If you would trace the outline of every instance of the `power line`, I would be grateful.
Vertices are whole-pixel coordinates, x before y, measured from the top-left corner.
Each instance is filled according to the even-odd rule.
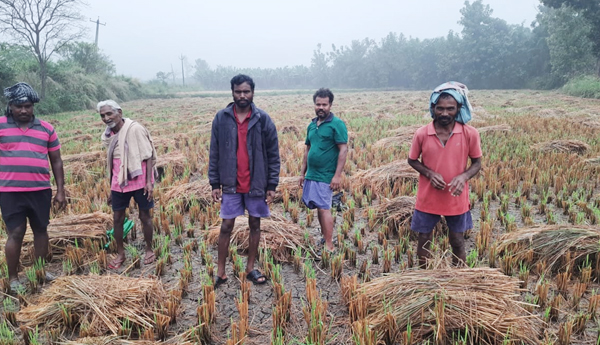
[[[95,46],[98,47],[98,42],[99,30],[99,26],[101,25],[106,26],[106,23],[100,23],[99,18],[98,16],[98,19],[95,21],[94,21],[90,19],[91,22],[95,22],[96,24],[96,29],[95,42]]]

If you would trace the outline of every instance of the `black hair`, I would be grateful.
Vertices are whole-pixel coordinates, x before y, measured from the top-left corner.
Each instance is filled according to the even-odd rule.
[[[246,82],[250,85],[252,91],[254,91],[255,86],[254,82],[252,78],[246,75],[242,74],[238,74],[232,78],[230,82],[231,84],[231,89],[233,92],[234,86],[235,85],[240,85]]]
[[[326,98],[326,96],[329,100],[329,103],[332,104],[334,99],[334,96],[332,92],[327,88],[321,88],[317,90],[313,96],[313,102],[316,102],[316,99],[317,97],[322,98]]]

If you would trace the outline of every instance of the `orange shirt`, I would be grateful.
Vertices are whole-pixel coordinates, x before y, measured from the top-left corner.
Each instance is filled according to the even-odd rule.
[[[456,122],[450,137],[444,147],[436,134],[433,122],[418,129],[414,135],[408,158],[415,160],[421,158],[421,162],[431,170],[442,175],[447,185],[452,181],[452,179],[466,170],[468,159],[481,157],[482,153],[479,133],[476,128]],[[470,210],[468,182],[460,196],[454,197],[450,194],[448,185],[444,190],[439,190],[432,186],[429,179],[420,174],[415,208],[419,211],[439,215],[453,216],[462,214]]]

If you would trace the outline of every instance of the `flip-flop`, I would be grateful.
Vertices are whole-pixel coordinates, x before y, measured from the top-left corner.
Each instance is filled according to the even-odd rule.
[[[118,269],[122,266],[126,259],[125,257],[124,259],[123,259],[119,261],[116,259],[113,260],[108,266],[109,269],[113,269],[114,270]]]
[[[147,253],[144,258],[144,265],[148,265],[154,262],[156,258],[154,252],[150,252],[152,253]]]
[[[228,278],[222,278],[218,276],[217,276],[214,283],[214,288],[215,290],[221,285],[225,284],[228,280]]]
[[[246,278],[251,281],[252,281],[254,285],[260,285],[265,284],[267,280],[266,276],[265,276],[256,269],[247,274]],[[259,279],[262,278],[264,278],[264,280],[260,281]]]

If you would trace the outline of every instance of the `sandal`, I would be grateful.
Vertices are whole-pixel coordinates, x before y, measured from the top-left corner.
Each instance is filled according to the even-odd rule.
[[[156,257],[155,256],[154,252],[150,252],[146,254],[144,258],[144,265],[148,265],[154,262]]]
[[[260,285],[265,284],[267,280],[266,276],[265,276],[256,269],[247,274],[246,278],[251,281],[252,281],[254,285]],[[262,281],[259,279],[263,278],[263,280]]]
[[[121,259],[123,260],[118,260],[116,257],[108,266],[108,268],[111,269],[115,270],[120,268],[123,264],[125,262],[126,258]]]
[[[214,283],[214,289],[216,290],[220,285],[225,284],[228,280],[228,278],[222,278],[218,276],[217,276]]]

